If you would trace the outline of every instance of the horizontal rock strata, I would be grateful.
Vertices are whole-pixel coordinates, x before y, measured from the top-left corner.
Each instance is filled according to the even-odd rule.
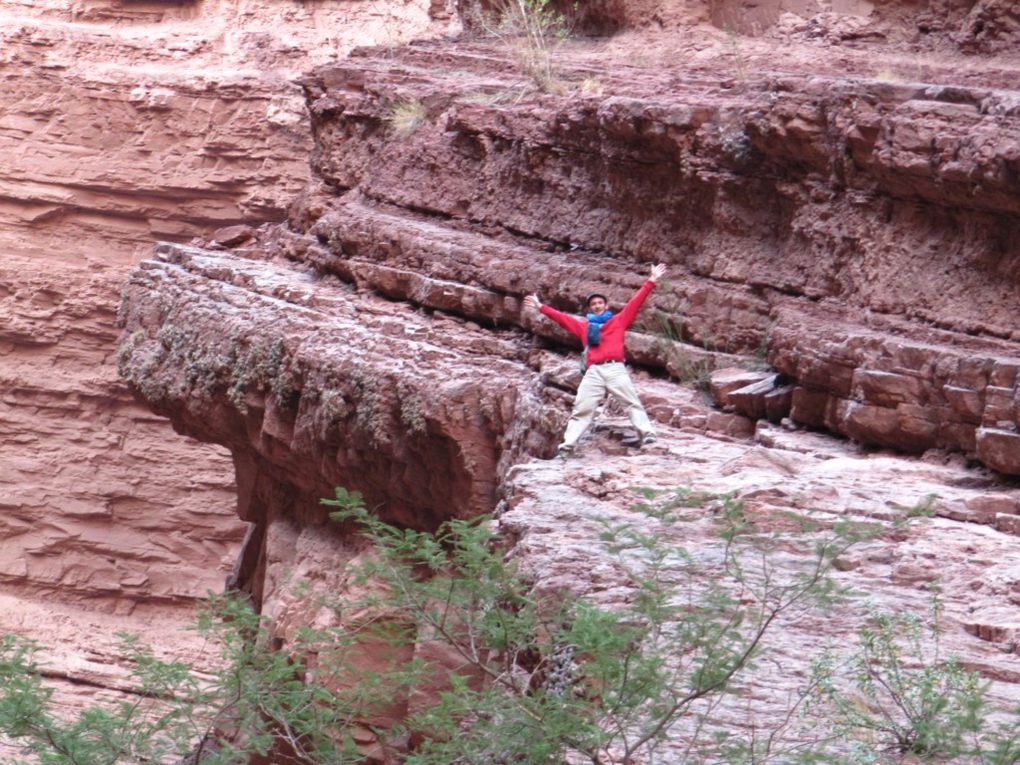
[[[617,94],[610,79],[602,96],[549,97],[513,104],[513,82],[497,77],[498,60],[462,55],[445,65],[466,67],[474,76],[446,77],[430,57],[439,55],[422,46],[398,60],[355,59],[306,80],[316,134],[315,170],[331,185],[358,188],[373,198],[455,219],[500,226],[567,247],[610,253],[626,262],[663,259],[699,277],[810,297],[838,296],[843,302],[943,323],[949,328],[1009,335],[1013,331],[1006,319],[1017,307],[1015,242],[1019,124],[1009,92],[777,75],[730,88],[711,75],[621,83]],[[421,101],[429,116],[407,137],[387,128],[391,105],[400,99]],[[969,296],[979,291],[985,298],[979,311]]]
[[[1018,357],[1013,318],[1020,309],[1018,226],[1020,119],[1013,91],[959,84],[917,84],[776,74],[734,84],[698,71],[681,81],[662,73],[620,83],[608,72],[601,93],[519,99],[494,50],[480,47],[452,53],[424,44],[383,60],[368,52],[305,79],[316,139],[314,168],[329,186],[311,193],[291,210],[290,225],[332,256],[309,256],[318,266],[394,297],[504,324],[515,319],[505,300],[533,291],[560,309],[572,310],[589,291],[608,289],[620,301],[641,281],[636,263],[663,260],[671,265],[670,281],[655,293],[631,348],[632,359],[686,378],[703,376],[697,364],[725,361],[706,351],[766,357],[791,385],[772,406],[773,415],[835,430],[867,443],[914,451],[936,447],[962,450],[1005,473],[1020,469],[1008,452],[1017,436],[1013,379],[995,384],[966,379],[973,354],[1008,368]],[[850,343],[859,350],[840,352],[834,342],[854,316],[872,316]],[[394,104],[420,103],[423,116],[411,130],[395,124]],[[899,379],[903,343],[924,346],[922,364]],[[568,89],[603,72],[566,68],[560,73]],[[426,269],[445,284],[468,283],[471,289],[427,286]],[[284,248],[298,260],[311,250],[293,241]],[[845,402],[827,415],[825,393]],[[445,256],[428,259],[432,237]],[[358,190],[336,199],[329,188]],[[676,339],[695,349],[676,351]],[[561,259],[554,275],[545,264]]]
[[[199,651],[200,639],[186,630],[195,600],[223,587],[245,532],[237,516],[232,466],[225,450],[175,435],[167,422],[136,402],[115,371],[118,291],[128,272],[158,239],[182,240],[232,224],[282,220],[287,203],[307,181],[310,140],[302,94],[289,78],[358,44],[385,43],[445,27],[446,8],[419,1],[396,6],[383,0],[364,3],[161,2],[6,0],[0,3],[0,73],[5,99],[0,121],[0,508],[0,632],[12,632],[61,648],[48,654],[61,705],[73,710],[107,688],[126,689],[126,667],[115,643],[117,630],[137,631],[159,650]],[[0,742],[0,762],[26,759]]]
[[[392,521],[420,528],[499,507],[501,523],[543,589],[626,595],[628,586],[587,542],[556,535],[564,527],[590,525],[604,504],[626,519],[633,485],[708,484],[712,491],[736,490],[764,526],[814,514],[888,519],[933,513],[924,536],[891,538],[846,563],[846,581],[861,581],[894,607],[918,612],[925,585],[947,571],[954,597],[953,643],[996,687],[997,699],[1015,699],[1017,677],[1006,609],[1015,596],[1011,539],[1019,528],[1016,490],[991,472],[935,451],[920,459],[869,454],[855,445],[798,429],[797,424],[829,428],[863,442],[915,453],[937,447],[976,456],[1000,472],[1017,472],[1009,457],[1016,434],[1015,381],[1017,282],[1017,116],[1004,69],[986,82],[964,80],[943,69],[932,85],[764,69],[753,77],[711,66],[616,69],[601,62],[599,44],[564,46],[554,93],[538,93],[518,75],[506,50],[492,44],[462,42],[367,50],[302,78],[314,131],[313,182],[290,206],[286,225],[224,229],[187,245],[166,245],[136,269],[124,291],[119,369],[134,391],[185,434],[229,449],[237,475],[239,515],[252,524],[231,581],[253,593],[283,644],[305,624],[335,621],[319,597],[348,587],[339,566],[366,551],[346,528],[330,523],[318,501],[338,484],[363,492],[370,507]],[[577,378],[574,340],[521,306],[527,293],[574,313],[585,295],[599,289],[616,305],[631,295],[658,260],[671,267],[627,341],[639,388],[660,431],[660,445],[635,455],[622,441],[627,428],[607,405],[599,427],[580,444],[580,463],[536,463],[554,449]],[[813,632],[845,643],[863,614],[858,608],[847,621],[791,627],[787,661],[801,673]],[[708,384],[713,367],[743,367],[717,392],[723,412],[674,380]],[[1007,564],[975,579],[967,556],[985,547]],[[964,540],[941,569],[936,552],[957,533]],[[761,693],[778,695],[785,677],[765,677]],[[976,590],[983,592],[975,615],[960,610]],[[676,544],[698,542],[701,531],[679,532]]]
[[[518,332],[488,332],[464,320],[419,312],[408,306],[361,297],[348,285],[281,262],[168,245],[137,271],[126,288],[123,315],[125,334],[118,361],[121,374],[161,413],[188,435],[228,446],[238,471],[240,517],[264,524],[266,506],[278,505],[285,490],[291,507],[314,513],[319,500],[339,484],[362,491],[370,504],[386,502],[386,512],[406,523],[427,526],[445,517],[475,515],[493,504],[499,465],[512,455],[549,449],[555,431],[540,419],[543,395],[527,362],[528,345]]]
[[[1020,395],[1017,390],[1020,355],[1016,344],[990,339],[969,338],[935,330],[923,333],[897,322],[874,320],[871,326],[861,326],[848,317],[838,333],[824,327],[809,314],[777,323],[773,356],[776,368],[801,383],[793,392],[791,416],[799,422],[827,427],[867,443],[875,443],[908,451],[921,451],[934,447],[960,450],[977,457],[991,468],[1012,474],[1020,473],[1018,426],[1020,422]]]
[[[222,586],[242,533],[231,511],[233,491],[229,481],[229,462],[221,450],[204,450],[195,442],[173,437],[161,421],[135,402],[110,363],[116,331],[114,324],[116,303],[105,304],[118,285],[106,273],[67,267],[61,272],[67,281],[32,272],[33,262],[10,256],[0,266],[0,379],[0,507],[0,581],[4,591],[81,603],[89,599],[100,609],[130,612],[135,601],[188,602]],[[180,467],[191,464],[195,451],[203,452],[201,464],[191,466],[186,485],[181,487]],[[60,372],[53,373],[54,359],[60,359]],[[125,461],[135,465],[133,472],[122,469]]]
[[[625,459],[612,459],[593,447],[565,464],[534,462],[516,467],[509,473],[497,525],[511,544],[511,556],[534,578],[539,593],[574,592],[607,608],[622,607],[634,598],[641,570],[640,554],[614,555],[607,542],[596,542],[608,527],[624,527],[662,541],[666,551],[683,551],[665,560],[663,577],[688,595],[700,592],[710,578],[726,583],[728,575],[720,566],[724,521],[719,493],[741,502],[750,537],[774,545],[771,575],[776,582],[803,572],[816,540],[826,537],[832,523],[849,520],[884,527],[885,532],[842,555],[833,576],[857,595],[835,608],[786,614],[766,637],[756,665],[737,681],[738,694],[711,709],[710,722],[739,737],[769,729],[782,721],[797,688],[805,688],[811,673],[810,661],[827,649],[845,657],[856,645],[855,631],[867,621],[870,608],[929,619],[932,583],[937,583],[944,611],[941,649],[989,682],[992,706],[1006,711],[1020,695],[1020,656],[1016,653],[1017,605],[1020,600],[1020,562],[1014,536],[975,522],[983,511],[1016,520],[1019,496],[1015,488],[1003,489],[991,474],[980,475],[960,460],[927,460],[853,452],[833,438],[762,424],[753,443],[660,427],[660,444]],[[657,754],[666,761],[681,755],[670,751],[690,743],[692,715],[680,721]],[[797,717],[785,736],[815,739],[819,730],[814,719]],[[762,561],[750,553],[745,573],[753,579]],[[604,445],[619,418],[591,438]],[[894,526],[914,513],[918,517],[903,527]],[[650,500],[648,489],[662,493]]]
[[[904,321],[872,314],[865,323],[836,306],[820,305],[809,309],[782,305],[773,312],[769,359],[781,375],[719,372],[712,380],[712,395],[718,404],[752,418],[776,421],[787,416],[801,424],[833,430],[863,442],[915,453],[934,448],[960,451],[1001,472],[1013,475],[1020,473],[1020,435],[1020,394],[1016,391],[1020,357],[1016,344],[994,338],[983,339],[934,329],[924,329]]]

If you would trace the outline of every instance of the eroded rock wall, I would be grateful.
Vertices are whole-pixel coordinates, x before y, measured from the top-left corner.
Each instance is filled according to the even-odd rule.
[[[790,413],[795,422],[839,431],[863,442],[918,452],[934,447],[960,450],[1005,473],[1017,473],[1017,334],[1013,320],[1020,306],[1017,191],[1019,135],[1014,91],[954,84],[906,85],[875,80],[783,74],[735,83],[696,72],[681,83],[660,73],[625,83],[605,77],[606,95],[538,98],[523,107],[500,104],[498,67],[478,56],[471,59],[478,76],[450,81],[425,65],[433,51],[421,45],[399,61],[371,59],[323,69],[306,83],[316,127],[316,169],[333,188],[353,189],[377,203],[429,212],[444,228],[485,227],[515,231],[557,254],[563,265],[550,270],[542,254],[502,248],[498,262],[514,266],[496,271],[482,241],[464,247],[453,279],[472,278],[498,295],[535,291],[567,311],[594,288],[612,288],[618,300],[639,283],[633,264],[661,260],[674,266],[670,282],[657,292],[632,348],[635,360],[681,372],[670,342],[674,337],[721,352],[764,355],[795,386]],[[422,258],[393,217],[367,212],[364,204],[342,201],[312,223],[306,209],[291,219],[347,261],[346,272],[365,284],[394,295],[387,272],[416,270]],[[420,100],[429,116],[412,135],[397,138],[386,127],[385,105],[396,98]],[[398,296],[495,320],[508,318],[481,305],[450,306],[405,288]],[[591,71],[564,74],[580,82]]]
[[[426,3],[240,2],[121,2],[117,0],[62,2],[0,2],[0,70],[5,98],[0,114],[0,548],[0,628],[54,644],[53,671],[70,682],[58,692],[70,707],[106,686],[127,687],[112,620],[165,648],[177,642],[187,655],[192,603],[209,589],[219,590],[232,570],[245,527],[235,516],[236,490],[231,460],[226,450],[181,437],[134,398],[117,376],[114,360],[119,292],[127,273],[160,239],[182,240],[234,224],[281,220],[287,203],[307,183],[310,137],[302,94],[289,79],[312,65],[339,57],[353,44],[388,44],[445,29],[447,9]]]
[[[878,42],[907,43],[921,49],[958,50],[974,54],[1007,53],[1014,50],[1020,33],[1020,17],[1014,3],[1001,0],[922,0],[916,3],[891,0],[709,0],[709,15],[714,25],[729,32],[755,36],[772,35],[839,42],[861,43]]]
[[[285,637],[300,624],[325,619],[314,595],[342,585],[331,571],[357,553],[345,531],[327,523],[315,495],[337,482],[364,491],[377,511],[414,526],[497,507],[523,561],[547,587],[586,588],[570,571],[604,571],[597,547],[556,535],[561,526],[584,526],[613,504],[626,515],[626,499],[612,493],[629,482],[731,485],[762,519],[785,510],[887,519],[931,494],[930,509],[937,517],[909,565],[897,569],[895,538],[855,570],[880,598],[916,609],[915,589],[934,577],[923,549],[945,535],[975,540],[959,551],[953,635],[1004,701],[1016,697],[1013,561],[994,573],[982,617],[966,621],[967,549],[1007,550],[1019,528],[1016,488],[999,473],[1016,474],[1018,339],[1012,320],[1020,303],[1017,262],[1015,67],[1002,61],[977,74],[941,62],[918,84],[873,76],[897,52],[826,47],[839,64],[821,63],[813,42],[780,58],[767,39],[736,53],[708,31],[697,42],[674,44],[672,63],[641,65],[635,55],[666,52],[663,38],[647,37],[651,51],[634,52],[635,37],[571,43],[558,50],[556,92],[541,93],[521,77],[508,50],[486,42],[418,43],[399,50],[366,49],[302,78],[312,119],[314,182],[291,204],[286,224],[263,229],[243,247],[226,251],[211,238],[192,249],[169,245],[134,273],[126,292],[120,369],[133,388],[185,432],[229,446],[238,464],[242,501],[263,531],[246,551],[244,581]],[[663,444],[647,453],[648,472],[628,468],[623,425],[609,412],[581,447],[582,470],[534,461],[551,453],[578,378],[570,338],[522,307],[526,293],[568,312],[596,288],[622,304],[657,260],[671,267],[628,339],[628,354]],[[705,382],[713,366],[742,365],[751,377],[716,397],[723,410],[677,382]],[[288,583],[295,566],[314,583],[302,594]],[[846,639],[860,613],[831,624]],[[856,441],[814,435],[807,428],[827,428]],[[868,456],[877,447],[892,447],[902,456]],[[611,577],[601,584],[620,595],[627,587]],[[888,477],[897,471],[917,477],[900,486]],[[524,505],[539,514],[514,521]]]
[[[281,638],[325,615],[315,599],[345,585],[337,567],[360,550],[344,529],[329,524],[317,500],[338,483],[363,490],[372,507],[409,526],[537,501],[539,515],[507,523],[527,556],[529,532],[554,527],[577,505],[624,512],[621,424],[607,417],[582,448],[583,472],[514,466],[552,453],[578,377],[569,337],[521,309],[527,292],[569,312],[594,288],[621,302],[641,284],[650,264],[663,259],[671,269],[627,343],[643,396],[665,442],[633,480],[658,484],[733,475],[744,499],[865,516],[914,501],[923,488],[945,493],[931,545],[964,527],[965,550],[986,548],[1007,565],[989,573],[987,609],[969,622],[955,609],[959,642],[1004,699],[1015,695],[1015,578],[1007,540],[1019,530],[1016,490],[993,473],[932,451],[951,467],[894,495],[853,443],[817,440],[798,426],[825,427],[863,443],[911,452],[941,448],[1017,475],[1017,162],[1017,67],[999,44],[1012,36],[1012,7],[995,1],[937,4],[832,2],[757,4],[776,18],[753,39],[706,25],[733,3],[595,4],[590,25],[618,29],[641,26],[612,40],[573,40],[556,49],[552,93],[537,93],[508,49],[485,42],[395,45],[446,28],[450,9],[437,5],[208,2],[5,3],[4,75],[15,105],[0,117],[3,263],[0,297],[4,422],[3,481],[15,487],[2,563],[11,597],[88,599],[87,609],[135,610],[153,635],[167,628],[148,602],[171,603],[175,620],[201,588],[230,574],[271,616]],[[757,423],[723,397],[724,412],[675,382],[704,382],[712,366],[775,366],[770,415],[785,427]],[[897,546],[881,548],[864,581],[890,576],[906,590],[929,581],[931,549],[921,544],[912,566],[884,568]],[[759,456],[782,481],[804,474],[804,491],[756,483]],[[115,380],[115,363],[135,394],[194,441],[178,440]],[[172,240],[132,273],[119,310],[114,289],[157,237]],[[116,648],[92,680],[116,686]],[[117,359],[111,341],[115,313],[125,329]],[[977,585],[962,573],[954,578],[954,598]],[[358,42],[383,45],[335,62]],[[882,590],[891,602],[917,602],[903,590]],[[534,469],[532,486],[506,480]],[[234,496],[248,536],[232,517]],[[803,464],[780,453],[811,453]],[[563,480],[581,492],[556,494]],[[597,558],[571,562],[594,571]]]

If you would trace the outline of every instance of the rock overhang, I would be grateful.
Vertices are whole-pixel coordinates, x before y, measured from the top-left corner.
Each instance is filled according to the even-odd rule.
[[[265,481],[284,483],[310,507],[340,484],[361,491],[372,505],[385,501],[386,515],[414,526],[431,526],[445,518],[478,514],[492,507],[502,454],[538,446],[521,442],[526,430],[509,425],[541,406],[535,373],[527,365],[527,345],[518,331],[485,332],[445,317],[433,318],[406,305],[358,294],[351,286],[288,263],[178,245],[160,245],[155,259],[143,262],[125,286],[121,315],[125,331],[118,360],[121,374],[156,411],[169,417],[177,429],[197,439],[222,444],[233,452],[241,488],[241,518],[261,522],[256,484]]]
[[[312,605],[287,591],[291,568],[331,593],[342,584],[327,569],[355,552],[341,530],[325,527],[317,499],[338,483],[362,489],[393,521],[431,526],[446,512],[469,515],[504,497],[502,530],[524,542],[514,552],[561,567],[543,579],[579,590],[576,571],[594,571],[599,562],[590,540],[576,539],[569,557],[554,532],[535,555],[535,531],[555,531],[609,501],[625,517],[629,483],[662,485],[711,472],[720,491],[739,484],[752,510],[763,517],[823,505],[833,512],[891,518],[934,487],[946,495],[935,509],[942,538],[964,537],[943,518],[967,522],[967,539],[1017,532],[1016,494],[982,471],[982,487],[942,489],[945,481],[973,482],[975,470],[960,461],[939,480],[902,481],[901,463],[923,472],[923,462],[879,457],[846,458],[844,443],[811,468],[746,443],[748,435],[777,451],[810,435],[722,413],[683,415],[667,391],[654,408],[658,423],[727,431],[717,438],[663,436],[662,451],[620,461],[614,430],[591,437],[598,451],[568,465],[531,462],[503,481],[515,459],[543,453],[554,442],[570,385],[563,370],[546,369],[515,325],[563,340],[520,315],[520,294],[533,289],[568,311],[593,284],[624,298],[642,279],[635,271],[661,251],[680,275],[650,302],[683,340],[737,352],[756,349],[795,383],[781,415],[909,452],[930,445],[974,451],[991,388],[1014,388],[980,375],[1009,367],[1016,337],[1002,320],[1017,303],[1014,282],[994,283],[999,266],[965,271],[994,245],[994,229],[1014,225],[1010,199],[996,192],[967,205],[930,145],[898,146],[921,101],[935,102],[921,117],[972,115],[968,109],[944,109],[919,89],[874,83],[851,92],[802,78],[767,90],[702,83],[718,105],[663,105],[641,95],[561,108],[564,99],[451,105],[441,74],[402,70],[404,53],[330,69],[318,94],[316,167],[329,184],[292,208],[292,226],[267,232],[261,253],[162,248],[159,263],[147,263],[127,291],[124,370],[134,386],[185,432],[229,445],[235,456],[242,513],[257,526],[238,573],[242,582],[261,564],[265,583],[253,586],[280,635],[308,620]],[[634,187],[666,178],[679,204],[692,188],[703,201],[684,240],[662,236],[677,220],[651,221],[663,209],[632,204]],[[519,389],[495,430],[444,406],[447,398],[479,410],[495,402],[476,390],[477,376],[495,370]],[[912,588],[938,574],[923,543],[907,564],[894,562],[906,545],[891,544],[867,576]],[[589,193],[582,154],[593,146],[609,161],[649,176]],[[420,95],[436,121],[403,138],[389,128],[386,103]],[[669,341],[649,328],[629,339],[631,359],[670,370]],[[950,234],[954,277],[927,282],[911,269],[918,264],[942,265],[930,244]],[[995,419],[982,458],[1014,448],[1015,425]],[[408,359],[427,352],[440,374],[404,386],[390,373],[414,371]],[[991,310],[971,303],[968,292],[995,287]],[[178,333],[199,325],[216,329],[204,340],[182,342]],[[463,459],[465,444],[492,454],[479,468]],[[1012,659],[994,654],[980,668],[991,677]],[[1001,632],[998,620],[974,618],[975,634]],[[967,427],[930,428],[945,409]],[[880,128],[862,119],[864,104],[881,107]],[[447,187],[426,177],[451,168],[460,173]],[[757,486],[753,472],[770,462],[776,475]],[[910,269],[892,262],[920,241]],[[642,379],[642,392],[659,393],[670,384]],[[317,331],[325,316],[341,322],[337,331]],[[849,166],[838,155],[852,143],[858,152]],[[960,604],[972,583],[956,577]],[[638,221],[634,241],[627,240],[626,218]],[[868,235],[884,225],[893,233],[885,241]],[[970,572],[964,544],[954,563]],[[892,597],[915,607],[918,592]],[[453,506],[451,492],[478,500]],[[993,541],[1012,560],[1008,537]],[[491,60],[482,67],[503,88]],[[677,157],[698,164],[686,176]],[[542,504],[539,515],[527,518],[528,504]],[[862,502],[867,481],[881,481]],[[581,481],[585,491],[556,492]],[[992,410],[1003,412],[1001,389]]]
[[[956,385],[973,350],[964,333],[988,337],[999,360],[1015,355],[1013,333],[1001,322],[1020,307],[1017,288],[988,268],[987,251],[1003,248],[1003,230],[1017,225],[1011,147],[1018,126],[1005,90],[773,74],[734,85],[703,71],[681,81],[667,71],[637,79],[604,96],[500,98],[513,81],[493,47],[422,44],[383,56],[367,49],[304,78],[315,139],[313,169],[322,181],[291,206],[290,223],[263,236],[264,249],[284,256],[305,280],[327,275],[408,308],[479,325],[468,344],[478,349],[516,337],[515,363],[528,367],[517,326],[562,343],[565,336],[522,313],[520,298],[532,290],[568,312],[593,288],[624,298],[641,283],[641,261],[666,260],[674,273],[650,300],[651,310],[628,341],[630,359],[680,378],[757,354],[784,372],[781,408],[769,414],[847,434],[861,441],[915,452],[934,447],[962,450],[1005,472],[1016,472],[1007,454],[1018,434],[1014,400],[992,407],[975,421],[967,402],[987,395],[983,386]],[[295,438],[313,450],[311,423],[303,395],[294,415],[280,414],[287,392],[279,377],[270,397],[243,393],[235,371],[226,373],[239,407],[261,411],[260,439]],[[378,344],[372,333],[402,338],[396,367],[444,351],[415,349],[412,325],[396,320],[350,336],[367,351]],[[375,428],[358,430],[357,442],[386,447],[386,427],[412,428],[410,443],[427,429],[410,402]],[[272,363],[272,332],[249,328],[221,356],[255,355],[254,363]],[[897,347],[928,347],[931,326],[944,328],[945,339],[928,350],[930,374],[900,368]],[[519,455],[547,452],[555,436],[548,428],[525,449],[503,443],[492,460],[497,476]],[[366,411],[376,393],[364,389],[361,366],[347,358],[330,361]],[[418,99],[427,113],[423,124],[406,134],[392,126],[393,103]],[[468,505],[481,509],[495,484],[477,477]],[[328,358],[329,333],[301,347]],[[429,433],[435,452],[451,433],[449,422]],[[934,253],[934,241],[949,235],[950,253]],[[899,255],[917,278],[903,281]],[[983,290],[992,305],[979,305],[971,296]],[[264,336],[253,346],[243,346],[251,331]],[[449,444],[476,438],[460,430]],[[309,378],[309,392],[330,382]],[[352,465],[367,462],[347,447]],[[394,496],[415,495],[409,483]],[[976,198],[971,183],[987,186]],[[368,377],[386,378],[375,366]]]

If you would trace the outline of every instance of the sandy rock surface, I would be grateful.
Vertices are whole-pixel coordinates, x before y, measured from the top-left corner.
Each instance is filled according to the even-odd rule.
[[[753,438],[738,439],[660,426],[658,443],[637,453],[615,446],[626,421],[609,415],[588,438],[575,459],[527,463],[510,470],[496,526],[511,542],[510,554],[535,581],[539,592],[576,592],[608,608],[620,607],[635,596],[634,572],[643,570],[637,553],[617,557],[598,539],[606,528],[627,525],[693,557],[692,565],[678,558],[663,576],[676,579],[678,592],[701,586],[714,577],[723,582],[721,501],[676,509],[677,522],[667,524],[640,509],[642,505],[664,506],[675,489],[732,496],[744,504],[743,516],[758,537],[777,536],[772,555],[776,580],[803,570],[812,559],[812,545],[828,532],[791,532],[801,520],[825,526],[837,520],[853,520],[886,528],[878,537],[853,547],[840,558],[834,580],[856,593],[847,604],[785,615],[767,637],[761,660],[739,683],[740,693],[711,713],[727,727],[747,734],[779,725],[798,690],[808,686],[810,662],[827,649],[847,656],[871,608],[929,619],[932,585],[938,585],[944,605],[942,649],[990,682],[995,707],[1010,710],[1020,695],[1020,655],[1017,651],[1020,595],[1020,557],[1014,535],[984,524],[979,508],[997,506],[1015,519],[1020,492],[1002,488],[990,473],[983,480],[962,462],[945,455],[919,459],[853,450],[829,437],[762,424]],[[899,529],[893,525],[921,504],[934,512]],[[650,504],[642,489],[667,490]],[[671,740],[680,747],[682,723]],[[756,564],[752,552],[745,562],[753,570]],[[652,384],[642,387],[646,396],[657,387]]]

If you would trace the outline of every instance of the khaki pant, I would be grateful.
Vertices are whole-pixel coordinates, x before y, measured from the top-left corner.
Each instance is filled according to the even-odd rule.
[[[641,438],[653,434],[653,429],[625,365],[621,361],[589,366],[578,389],[572,412],[566,428],[560,448],[572,448],[587,428],[594,416],[596,410],[607,392],[622,403],[631,422]]]

